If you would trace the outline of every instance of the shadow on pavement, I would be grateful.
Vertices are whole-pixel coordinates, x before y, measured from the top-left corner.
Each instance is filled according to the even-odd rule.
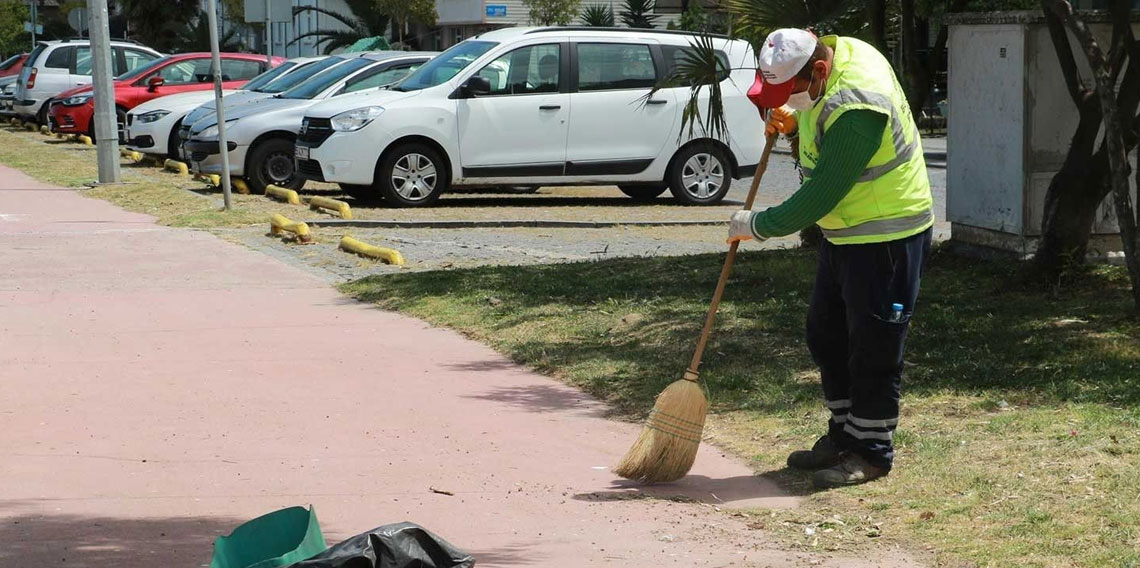
[[[169,566],[194,566],[207,565],[211,558],[214,538],[232,531],[243,520],[213,517],[161,518],[133,519],[99,516],[21,514],[4,516],[0,522],[0,566],[28,567],[66,566],[88,568],[123,568]]]
[[[618,479],[612,482],[611,489],[574,495],[574,499],[582,501],[603,502],[650,498],[683,502],[696,502],[734,508],[779,506],[775,501],[789,497],[789,488],[773,480],[766,474],[733,477],[717,479],[695,474],[691,474],[675,482],[650,485],[644,485],[630,480]]]
[[[551,412],[572,410],[585,411],[589,415],[605,417],[611,414],[605,406],[592,399],[588,395],[562,386],[544,385],[533,385],[522,387],[497,387],[481,394],[466,396],[468,398],[499,403],[534,412]],[[513,364],[508,363],[502,367],[504,370],[517,369]],[[475,371],[484,370],[493,372],[494,368],[480,369],[464,369],[462,370]]]

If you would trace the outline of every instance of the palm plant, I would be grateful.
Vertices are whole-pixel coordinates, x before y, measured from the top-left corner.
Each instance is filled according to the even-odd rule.
[[[625,0],[624,8],[620,14],[622,22],[629,28],[639,28],[650,29],[655,27],[654,23],[658,16],[654,13],[655,5],[655,0]]]
[[[293,9],[294,16],[311,12],[327,16],[343,24],[350,29],[344,30],[320,29],[300,34],[288,43],[291,45],[303,39],[317,37],[316,45],[319,50],[323,46],[324,53],[329,53],[338,48],[348,46],[362,39],[384,35],[389,23],[389,16],[376,9],[374,0],[345,0],[352,14],[344,14],[327,9],[314,6],[298,6]]]
[[[597,4],[587,6],[580,16],[580,21],[583,25],[593,27],[613,27],[615,23],[614,15],[609,6]]]

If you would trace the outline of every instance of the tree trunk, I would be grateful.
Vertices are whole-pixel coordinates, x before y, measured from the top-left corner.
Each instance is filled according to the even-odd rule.
[[[1052,9],[1079,41],[1096,83],[1095,94],[1099,102],[1104,130],[1104,142],[1102,149],[1106,155],[1108,164],[1108,179],[1114,198],[1114,203],[1133,293],[1135,308],[1140,311],[1140,239],[1137,234],[1137,219],[1131,200],[1127,161],[1128,151],[1125,141],[1125,129],[1134,119],[1123,120],[1118,111],[1112,78],[1114,74],[1107,62],[1114,59],[1111,54],[1106,58],[1088,27],[1066,0],[1050,0]],[[1117,0],[1117,9],[1127,0]],[[1116,25],[1130,26],[1130,22],[1125,21]],[[1136,62],[1130,62],[1130,71]]]
[[[869,23],[871,43],[886,57],[890,58],[889,50],[886,40],[886,7],[885,0],[868,0],[866,7]]]
[[[901,16],[900,35],[903,54],[903,82],[907,97],[913,116],[918,117],[927,96],[928,84],[928,74],[918,55],[920,36],[924,36],[920,29],[923,20],[916,16],[915,0],[901,0],[900,5]]]

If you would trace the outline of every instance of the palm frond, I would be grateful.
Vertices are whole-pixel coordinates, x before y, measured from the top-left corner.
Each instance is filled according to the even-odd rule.
[[[354,15],[345,14],[325,8],[321,8],[316,6],[294,6],[292,12],[294,17],[302,14],[311,12],[324,15],[332,18],[350,28],[355,28],[363,23],[360,18]]]
[[[674,70],[654,87],[650,91],[641,101],[646,101],[659,91],[668,88],[689,87],[689,99],[683,106],[681,131],[679,137],[686,133],[689,138],[693,138],[699,125],[706,135],[719,139],[726,139],[728,132],[728,126],[724,113],[721,79],[731,71],[723,60],[718,57],[712,36],[701,32],[690,43],[690,48],[683,51],[680,60],[676,62]],[[702,94],[707,87],[708,91],[706,109],[702,112]]]
[[[609,6],[597,4],[587,6],[580,16],[580,22],[584,25],[594,27],[613,27],[615,22],[614,15]]]
[[[773,30],[787,27],[810,28],[819,35],[838,33],[857,35],[867,24],[865,16],[865,2],[858,0],[726,0],[725,7],[734,17],[734,28],[740,36],[758,44]]]

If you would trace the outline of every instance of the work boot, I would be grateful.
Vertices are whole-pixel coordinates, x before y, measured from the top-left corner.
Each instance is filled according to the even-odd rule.
[[[787,463],[790,468],[808,471],[816,471],[834,466],[842,461],[843,453],[831,440],[828,435],[821,436],[810,450],[801,450],[793,452],[788,456]]]
[[[813,476],[813,484],[818,489],[828,489],[861,484],[887,475],[888,469],[878,467],[869,463],[861,456],[853,452],[848,452],[838,464],[830,468],[817,471]]]

